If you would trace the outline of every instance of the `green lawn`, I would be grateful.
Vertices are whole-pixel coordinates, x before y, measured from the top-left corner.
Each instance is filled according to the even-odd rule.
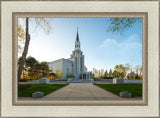
[[[142,84],[94,84],[102,88],[115,94],[119,95],[120,92],[123,91],[131,92],[133,97],[138,96],[142,96]]]
[[[44,92],[44,95],[46,95],[63,87],[69,84],[19,84],[18,87],[19,85],[18,90],[18,97],[31,97],[32,95],[32,93],[37,92]]]

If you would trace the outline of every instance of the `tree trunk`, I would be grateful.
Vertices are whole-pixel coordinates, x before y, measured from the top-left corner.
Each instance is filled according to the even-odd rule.
[[[23,72],[23,80],[24,78],[24,66],[22,70]]]
[[[27,16],[26,21],[26,38],[24,50],[22,56],[22,60],[21,58],[20,63],[18,71],[18,82],[19,82],[22,72],[26,58],[28,51],[29,44],[30,40],[29,30],[28,27],[28,23],[29,25],[28,20],[29,19]]]

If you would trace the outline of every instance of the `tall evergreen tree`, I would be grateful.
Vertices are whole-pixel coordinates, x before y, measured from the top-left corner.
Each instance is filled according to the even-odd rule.
[[[113,73],[111,68],[109,71],[109,77],[113,77]]]
[[[104,74],[104,77],[108,77],[108,71],[106,70]]]

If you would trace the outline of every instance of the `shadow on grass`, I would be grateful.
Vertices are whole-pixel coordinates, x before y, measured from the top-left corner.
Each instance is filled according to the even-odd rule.
[[[123,91],[126,91],[132,93],[132,97],[142,96],[142,84],[94,84],[102,88],[115,94],[119,96],[119,93]]]
[[[32,97],[32,93],[37,92],[44,92],[44,95],[48,95],[48,94],[57,90],[69,84],[19,84],[18,87],[18,97]]]

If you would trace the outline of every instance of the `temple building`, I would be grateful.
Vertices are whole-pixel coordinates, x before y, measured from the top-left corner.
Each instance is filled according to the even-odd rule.
[[[73,75],[73,78],[76,80],[81,79],[85,79],[87,80],[92,78],[92,73],[87,71],[87,69],[85,65],[85,55],[84,57],[82,50],[81,52],[80,43],[78,31],[78,26],[77,28],[77,33],[75,43],[74,50],[73,50],[71,55],[70,58],[66,59],[62,58],[63,59],[59,59],[51,62],[48,62],[48,65],[50,69],[53,73],[57,73],[57,72],[59,69],[62,73],[62,79],[64,79],[68,78],[68,75]]]

